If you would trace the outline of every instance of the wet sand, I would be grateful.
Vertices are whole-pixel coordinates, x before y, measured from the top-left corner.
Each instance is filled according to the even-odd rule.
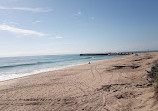
[[[154,89],[152,85],[146,80],[147,73],[152,66],[154,61],[158,59],[158,52],[152,52],[148,53],[142,53],[138,56],[132,55],[111,59],[105,60],[84,65],[75,66],[59,70],[42,73],[28,76],[11,80],[0,82],[0,111],[83,111],[144,111],[158,111],[158,106],[153,97],[154,93]]]

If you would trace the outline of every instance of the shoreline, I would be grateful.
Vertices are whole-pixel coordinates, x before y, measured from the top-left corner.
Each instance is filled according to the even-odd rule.
[[[73,67],[82,65],[86,65],[86,63],[82,63],[84,64],[79,64],[66,66],[61,68],[54,69],[47,71],[41,71],[40,73],[40,71],[36,73],[28,73],[25,75],[24,73],[24,76],[19,77],[5,80],[0,81],[0,83],[3,82],[17,79],[29,76],[36,75],[40,74],[47,73],[60,70]],[[101,59],[100,61],[102,61]],[[97,62],[96,60],[95,62]],[[88,63],[87,62],[87,64],[88,64]],[[27,76],[27,74],[28,74],[28,75]]]
[[[4,80],[0,80],[0,83],[3,82],[16,79],[24,77],[38,74],[50,72],[58,70],[62,70],[63,69],[72,67],[81,65],[85,65],[89,63],[86,62],[82,62],[84,63],[79,63],[71,65],[61,67],[55,68],[48,68],[37,71],[35,71],[28,73],[20,74],[20,76],[9,79]],[[103,61],[111,59],[119,58],[120,57],[124,57],[122,56],[117,56],[119,57],[115,56],[117,57],[111,58],[100,60],[94,60],[89,62],[93,63]]]
[[[132,55],[109,59],[94,62],[91,64],[87,64],[68,67],[63,69],[36,74],[23,77],[6,81],[0,82],[0,110],[5,111],[26,111],[30,110],[41,111],[45,110],[50,111],[64,111],[69,110],[74,111],[78,110],[78,111],[82,110],[89,111],[87,110],[96,111],[96,110],[101,111],[108,110],[113,111],[117,110],[140,111],[146,111],[150,110],[155,111],[158,109],[158,105],[154,105],[155,100],[152,98],[154,94],[153,88],[146,79],[147,74],[146,70],[150,70],[154,61],[158,59],[158,52],[153,52],[151,53],[143,53],[138,56]]]

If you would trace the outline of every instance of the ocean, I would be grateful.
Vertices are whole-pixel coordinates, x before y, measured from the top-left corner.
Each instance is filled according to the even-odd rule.
[[[38,56],[34,56],[16,57],[6,57],[0,58],[0,81],[2,81],[12,79],[29,75],[36,74],[42,72],[44,72],[51,71],[68,67],[76,65],[85,64],[89,63],[87,62],[92,62],[100,60],[109,59],[113,58],[120,57],[119,55],[111,56],[82,56],[75,54],[71,55],[52,55]]]

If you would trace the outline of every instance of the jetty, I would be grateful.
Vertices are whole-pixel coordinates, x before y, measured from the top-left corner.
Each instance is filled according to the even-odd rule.
[[[138,51],[124,52],[116,52],[102,53],[90,53],[80,54],[80,56],[106,56],[119,55],[128,55],[140,53],[153,52],[158,52],[158,50],[149,50],[147,51]]]
[[[117,53],[90,53],[84,54],[80,54],[80,56],[99,56],[106,55],[104,56],[108,55],[106,56],[119,55],[130,55],[135,53],[133,52],[121,52]]]

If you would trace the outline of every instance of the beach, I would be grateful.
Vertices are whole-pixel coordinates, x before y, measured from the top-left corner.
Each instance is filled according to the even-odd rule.
[[[152,85],[147,81],[147,71],[150,71],[154,61],[158,59],[158,52],[148,52],[146,53],[141,53],[136,56],[134,54],[121,57],[104,60],[96,62],[91,62],[91,64],[87,64],[74,66],[58,70],[41,73],[27,76],[19,78],[0,82],[0,111],[83,111],[145,111],[158,111],[158,106],[153,97],[154,93],[154,89]]]

